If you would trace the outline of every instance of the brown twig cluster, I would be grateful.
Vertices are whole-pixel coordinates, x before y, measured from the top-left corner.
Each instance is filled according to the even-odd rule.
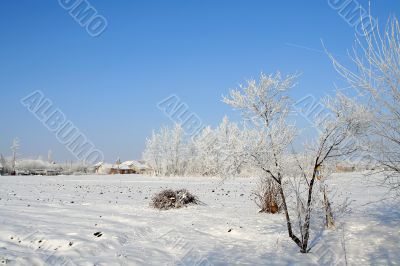
[[[158,209],[163,210],[173,209],[180,208],[187,205],[192,204],[199,204],[199,201],[197,197],[189,192],[185,189],[176,190],[168,189],[167,189],[162,191],[155,195],[152,199],[151,206]]]

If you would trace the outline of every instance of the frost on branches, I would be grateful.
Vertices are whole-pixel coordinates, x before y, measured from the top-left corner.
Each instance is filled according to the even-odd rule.
[[[306,143],[297,153],[292,144],[301,133],[289,117],[294,111],[294,105],[289,93],[295,85],[297,75],[282,77],[279,73],[271,75],[261,74],[260,79],[248,81],[246,85],[231,91],[229,96],[222,98],[224,102],[241,112],[243,119],[242,124],[231,123],[226,116],[217,128],[206,127],[195,138],[185,135],[180,125],[176,125],[172,128],[164,128],[154,133],[147,141],[144,158],[152,167],[157,175],[166,176],[175,176],[190,175],[227,177],[256,175],[261,177],[261,188],[275,188],[269,192],[265,190],[258,194],[260,202],[267,200],[267,205],[260,206],[263,211],[274,213],[282,210],[285,215],[289,237],[295,242],[303,253],[309,252],[310,233],[321,224],[329,228],[335,225],[333,206],[330,201],[331,197],[325,181],[330,175],[338,162],[356,154],[359,149],[357,139],[364,137],[369,127],[369,114],[364,107],[358,104],[352,99],[340,93],[324,100],[330,114],[320,121],[315,121],[319,126],[317,136]],[[312,214],[322,219],[311,219]]]
[[[327,225],[332,225],[333,219],[330,205],[326,190],[322,189],[323,193],[317,193],[316,188],[317,182],[323,188],[323,184],[319,180],[321,169],[328,169],[337,160],[342,159],[356,152],[357,148],[352,138],[363,132],[363,117],[362,110],[353,101],[342,94],[338,94],[336,98],[327,99],[327,106],[333,114],[320,123],[320,131],[319,136],[306,145],[303,154],[299,155],[294,152],[291,144],[299,132],[293,124],[289,122],[288,115],[293,112],[292,100],[289,95],[289,90],[294,87],[296,76],[292,75],[283,78],[278,73],[273,75],[261,74],[260,81],[252,80],[248,81],[246,86],[242,86],[237,90],[232,90],[229,97],[225,97],[223,101],[241,112],[245,121],[250,122],[263,137],[249,142],[248,157],[252,159],[253,164],[264,172],[264,176],[270,178],[278,185],[286,220],[289,237],[297,244],[303,254],[310,251],[309,245],[312,211],[320,201],[316,200],[316,194],[324,195],[323,207],[326,213]],[[293,221],[293,216],[297,218],[296,224]]]
[[[252,130],[240,129],[237,124],[229,122],[226,116],[217,128],[205,127],[195,138],[185,135],[181,126],[177,124],[172,128],[165,127],[157,132],[153,132],[151,137],[147,141],[143,157],[152,167],[156,175],[165,176],[181,176],[188,175],[211,176],[217,176],[224,177],[241,175],[246,168],[245,143]]]
[[[370,122],[371,135],[369,139],[364,142],[366,153],[370,156],[383,167],[387,174],[386,182],[392,190],[396,190],[400,195],[400,84],[400,26],[397,17],[393,17],[388,20],[385,30],[381,31],[378,25],[371,31],[367,31],[366,25],[363,25],[364,32],[363,37],[357,37],[353,51],[350,58],[354,65],[348,68],[336,60],[332,54],[329,55],[333,62],[335,68],[349,84],[358,94],[359,102],[365,106],[373,116]]]

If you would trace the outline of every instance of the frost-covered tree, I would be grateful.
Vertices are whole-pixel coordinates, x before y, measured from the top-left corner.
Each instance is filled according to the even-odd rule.
[[[203,129],[193,140],[193,147],[194,151],[192,155],[192,167],[191,173],[196,175],[197,174],[203,176],[217,176],[219,172],[216,146],[217,138],[215,130],[214,130],[209,126]]]
[[[151,136],[150,138],[146,140],[146,146],[145,150],[143,154],[143,158],[151,165],[153,170],[156,175],[160,175],[162,174],[161,161],[162,160],[161,155],[162,157],[161,150],[161,145],[159,135],[153,131]]]
[[[3,168],[2,171],[3,171],[2,174],[10,174],[12,172],[12,168],[11,163],[10,163],[6,160],[2,154],[0,154],[0,163]]]
[[[49,163],[53,163],[54,162],[53,159],[53,154],[51,150],[49,150],[48,153],[47,160]]]
[[[294,160],[290,152],[291,145],[298,132],[294,126],[289,121],[288,116],[292,110],[292,102],[289,96],[289,91],[295,84],[296,75],[290,75],[284,78],[278,73],[273,75],[262,74],[259,81],[249,80],[246,86],[242,86],[237,90],[232,90],[229,97],[225,97],[223,101],[236,109],[240,110],[245,120],[250,121],[258,128],[257,137],[253,137],[248,143],[247,150],[255,165],[264,172],[265,176],[273,180],[278,186],[282,208],[285,214],[289,237],[296,243],[302,253],[309,252],[310,225],[312,212],[315,201],[315,188],[319,170],[331,160],[347,156],[356,150],[350,138],[361,131],[361,124],[355,115],[352,103],[346,96],[340,95],[336,98],[327,102],[333,115],[321,122],[321,132],[317,139],[313,141],[309,148],[306,160]],[[296,225],[293,221],[288,199],[288,193],[295,196],[296,204],[294,208],[298,220]],[[292,183],[297,185],[283,187],[291,180],[296,180]],[[294,225],[299,226],[296,234]]]
[[[166,176],[173,175],[191,175],[227,177],[240,175],[246,162],[246,157],[244,149],[247,145],[243,142],[250,138],[244,135],[249,135],[249,130],[239,127],[237,124],[230,122],[226,116],[222,121],[220,125],[215,128],[206,127],[194,137],[185,135],[181,126],[177,125],[173,128],[164,127],[157,132],[153,132],[150,138],[147,139],[146,146],[143,156],[144,160],[151,165],[156,175],[162,175]]]
[[[299,180],[304,182],[304,187],[308,187],[308,194],[306,199],[296,198],[306,210],[299,214],[300,221],[304,221],[301,225],[301,238],[306,248],[309,237],[309,233],[313,195],[315,187],[315,182],[319,183],[319,187],[322,193],[323,203],[323,207],[325,211],[325,223],[328,228],[334,226],[334,219],[327,191],[326,184],[323,182],[330,176],[338,162],[354,155],[359,149],[357,139],[365,135],[368,127],[369,115],[362,106],[355,101],[340,93],[333,97],[328,97],[325,101],[325,105],[328,109],[331,115],[316,121],[319,126],[320,131],[316,139],[305,146],[303,160],[296,160]],[[303,210],[301,207],[296,210]]]
[[[210,127],[206,127],[193,142],[196,151],[195,156],[196,167],[201,175],[210,176],[230,177],[241,175],[242,168],[245,163],[245,153],[243,149],[246,146],[244,142],[248,138],[244,136],[248,130],[245,128],[241,128],[235,123],[230,122],[228,118],[225,116],[219,126],[214,129]]]
[[[185,144],[184,136],[184,132],[182,126],[177,123],[171,132],[169,136],[170,142],[170,147],[169,151],[171,162],[169,166],[169,170],[168,174],[175,175],[183,175],[185,170],[186,161],[187,161],[186,155],[187,147]]]
[[[170,129],[165,127],[161,129],[158,133],[153,132],[151,138],[147,140],[146,147],[143,156],[146,161],[151,165],[157,175],[163,175],[167,176],[174,175],[183,175],[185,170],[186,160],[187,160],[186,153],[187,149],[184,133],[182,127],[177,123],[174,128]]]
[[[16,160],[17,160],[18,152],[19,148],[20,150],[20,142],[18,138],[14,138],[12,144],[12,146],[10,148],[12,152],[12,171],[15,172]]]
[[[361,101],[368,107],[371,114],[374,114],[374,119],[371,120],[371,127],[373,135],[371,140],[365,144],[368,153],[387,170],[387,182],[391,188],[400,191],[400,25],[397,17],[393,17],[388,20],[385,30],[381,30],[378,24],[371,32],[366,26],[362,27],[364,31],[363,37],[356,36],[356,40],[350,58],[353,65],[347,66],[340,63],[334,56],[330,54],[332,60],[335,68],[358,93]]]
[[[274,75],[269,75],[261,74],[260,81],[252,80],[248,81],[247,86],[240,86],[239,90],[231,90],[230,97],[226,97],[222,100],[236,109],[240,110],[245,120],[250,121],[256,126],[260,128],[262,136],[251,144],[249,154],[253,159],[256,165],[263,170],[266,176],[273,179],[278,185],[280,194],[282,201],[282,206],[285,213],[289,237],[303,250],[303,242],[293,233],[292,222],[290,217],[283,185],[286,166],[285,153],[294,139],[295,133],[294,126],[287,123],[287,117],[290,111],[291,102],[287,92],[294,86],[295,76],[288,76],[283,79],[279,73]]]
[[[60,165],[57,165],[47,161],[38,158],[38,159],[19,159],[16,165],[16,170],[29,172],[37,170],[56,170],[60,171],[62,170]]]
[[[217,164],[219,176],[224,177],[229,177],[236,176],[240,175],[242,168],[246,161],[245,157],[246,153],[244,149],[246,147],[246,143],[245,143],[248,139],[246,135],[248,132],[246,128],[240,129],[236,123],[231,123],[226,116],[225,116],[218,128],[216,130],[216,140],[215,144],[216,154],[218,154],[218,166]]]

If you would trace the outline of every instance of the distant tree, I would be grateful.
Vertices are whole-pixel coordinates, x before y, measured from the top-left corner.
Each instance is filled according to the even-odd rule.
[[[206,127],[195,137],[187,136],[180,125],[176,125],[172,128],[164,127],[157,132],[153,132],[151,136],[146,142],[146,147],[143,156],[144,160],[151,165],[156,175],[186,175],[217,176],[226,177],[239,175],[246,161],[244,149],[246,146],[243,141],[251,138],[245,135],[250,134],[249,130],[239,128],[237,124],[230,122],[226,116],[217,128]]]
[[[12,144],[12,146],[10,148],[12,152],[12,161],[11,163],[12,171],[15,172],[16,160],[17,160],[18,152],[19,148],[20,150],[20,142],[18,138],[14,138]]]
[[[190,172],[193,174],[197,174],[203,176],[217,176],[219,172],[218,165],[218,158],[219,156],[216,152],[216,146],[217,136],[215,130],[208,126],[203,129],[193,141],[192,145],[193,149],[191,164],[191,168]]]
[[[0,163],[2,167],[2,173],[0,174],[9,174],[11,171],[11,167],[6,160],[2,154],[0,154]]]
[[[54,162],[53,159],[53,154],[51,150],[48,151],[48,156],[47,160],[49,163],[53,163]]]
[[[162,161],[161,155],[161,151],[160,149],[161,147],[159,135],[153,131],[151,136],[150,138],[146,140],[146,145],[145,149],[143,153],[143,159],[153,168],[154,172],[154,174],[159,175],[163,174],[162,173],[161,161]]]
[[[247,147],[245,143],[248,139],[246,135],[248,133],[246,128],[240,129],[236,123],[231,123],[225,115],[220,125],[215,130],[216,133],[215,152],[218,156],[217,161],[217,171],[219,176],[224,177],[229,177],[236,176],[240,175],[242,168],[246,161],[245,152],[244,148]]]
[[[185,175],[185,165],[188,158],[185,158],[186,152],[185,138],[183,129],[180,124],[176,124],[170,133],[169,137],[170,141],[169,153],[170,155],[171,161],[167,167],[169,168],[168,173],[170,175]]]
[[[243,166],[245,162],[244,152],[243,148],[246,146],[244,142],[247,138],[244,136],[248,130],[244,129],[240,129],[236,123],[230,122],[228,118],[224,117],[221,123],[214,130],[210,127],[204,128],[197,138],[194,139],[192,144],[195,148],[195,155],[198,169],[197,173],[206,176],[218,176],[223,177],[238,176],[241,172]]]
[[[143,157],[152,167],[157,175],[169,176],[172,175],[184,175],[188,158],[187,157],[187,140],[184,135],[182,127],[177,123],[172,129],[164,127],[159,130],[159,132],[153,132],[151,138],[147,140]]]

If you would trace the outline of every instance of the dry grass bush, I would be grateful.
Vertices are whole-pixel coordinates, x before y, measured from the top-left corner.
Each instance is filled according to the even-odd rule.
[[[253,192],[255,196],[255,201],[258,207],[261,209],[260,212],[268,213],[272,213],[272,214],[281,212],[282,206],[282,202],[279,190],[278,184],[271,179],[267,178],[268,179],[261,179],[258,185],[257,191]]]
[[[169,189],[167,189],[160,192],[153,197],[152,200],[151,206],[158,209],[162,210],[166,210],[174,208],[180,208],[187,205],[192,204],[199,204],[199,201],[197,197],[189,192],[185,189],[175,190]]]

